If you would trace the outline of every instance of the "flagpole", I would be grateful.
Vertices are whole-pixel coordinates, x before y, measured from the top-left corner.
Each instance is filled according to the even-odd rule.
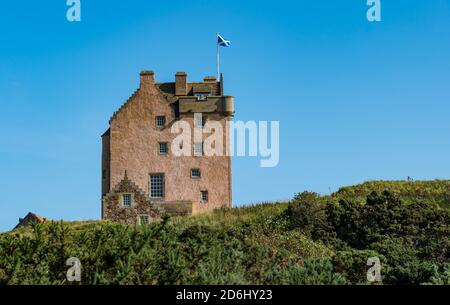
[[[216,36],[216,40],[217,56],[217,80],[219,80],[220,74],[220,52],[218,40],[219,33],[217,31]]]

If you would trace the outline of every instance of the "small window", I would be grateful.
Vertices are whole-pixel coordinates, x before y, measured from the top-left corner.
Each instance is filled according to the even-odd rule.
[[[156,119],[156,127],[159,128],[164,128],[166,124],[166,120],[165,116],[157,116]]]
[[[208,191],[201,191],[201,203],[205,204],[206,203],[208,202]]]
[[[165,143],[159,143],[159,154],[165,155],[168,154],[168,144],[164,142]]]
[[[194,93],[194,97],[195,95],[199,101],[201,100],[205,100],[210,96],[212,95],[209,93]]]
[[[123,194],[122,197],[122,206],[125,207],[131,207],[132,203],[132,195],[130,194]]]
[[[202,156],[203,152],[203,143],[194,143],[194,156]]]
[[[165,175],[161,174],[150,175],[150,196],[153,198],[160,198],[164,197],[164,176]]]
[[[201,174],[200,169],[196,168],[195,169],[191,169],[191,178],[197,179],[201,178]]]
[[[140,215],[139,218],[139,224],[141,225],[145,225],[149,224],[149,216],[147,215]]]

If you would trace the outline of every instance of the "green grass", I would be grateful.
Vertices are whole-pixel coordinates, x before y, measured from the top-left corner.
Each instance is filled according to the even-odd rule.
[[[280,214],[288,208],[289,202],[269,202],[229,209],[222,209],[202,214],[186,217],[180,217],[172,218],[171,221],[174,225],[184,227],[189,226],[194,224],[211,226],[216,227],[230,226],[254,221],[262,218]]]
[[[332,256],[333,251],[321,243],[312,240],[300,231],[287,229],[287,223],[284,215],[289,203],[266,203],[264,204],[218,211],[187,217],[173,217],[162,223],[154,223],[144,226],[123,225],[102,221],[76,222],[47,222],[0,235],[0,284],[67,284],[65,277],[65,259],[74,256],[82,260],[84,284],[261,284],[274,283],[285,284],[291,282],[290,270],[300,270],[306,261]]]
[[[426,201],[430,203],[434,203],[446,208],[450,208],[450,180],[435,180],[431,181],[372,181],[353,186],[343,187],[331,195],[331,197],[338,200],[344,198],[348,199],[350,198],[358,202],[364,203],[365,199],[372,191],[381,192],[387,190],[399,196],[405,204],[410,204],[419,201]]]

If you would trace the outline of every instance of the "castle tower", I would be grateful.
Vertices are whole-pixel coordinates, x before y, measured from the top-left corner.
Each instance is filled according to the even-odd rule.
[[[178,215],[195,214],[219,208],[230,208],[232,204],[231,173],[231,158],[229,152],[227,123],[234,113],[234,97],[223,95],[223,77],[219,81],[214,77],[205,77],[202,82],[188,82],[187,74],[183,72],[176,73],[174,82],[156,83],[153,71],[143,71],[140,75],[140,86],[110,119],[110,127],[102,136],[102,218],[122,223],[147,223],[157,216],[159,211],[164,210],[168,213]],[[212,146],[208,138],[212,133],[223,141],[215,141]],[[180,141],[181,134],[188,135],[191,141]],[[204,150],[210,146],[214,148],[213,154]],[[218,149],[218,142],[222,142],[222,149]],[[222,129],[222,133],[217,133],[216,129]],[[190,134],[183,133],[189,128]]]

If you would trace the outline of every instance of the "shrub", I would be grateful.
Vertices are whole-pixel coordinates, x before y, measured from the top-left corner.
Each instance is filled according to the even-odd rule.
[[[360,250],[350,249],[345,251],[338,251],[332,259],[332,263],[336,271],[342,275],[352,284],[367,284],[367,271],[371,267],[367,265],[368,258],[377,257],[380,259],[381,266],[381,270],[382,274],[384,273],[386,268],[385,263],[386,261],[384,257],[380,255],[376,252],[372,250]]]
[[[344,276],[334,270],[333,265],[329,259],[322,259],[320,260],[312,260],[306,261],[303,267],[295,267],[291,269],[288,274],[288,279],[290,284],[301,285],[321,285],[325,284],[330,285],[339,285],[348,284]]]
[[[338,204],[332,199],[325,197],[320,198],[317,194],[305,193],[296,197],[290,207],[290,216],[294,218],[291,223],[295,226],[309,233],[315,240],[319,240],[338,251],[332,260],[336,270],[348,279],[352,283],[363,283],[367,269],[366,262],[368,257],[379,256],[382,261],[384,278],[383,282],[391,284],[418,284],[432,281],[439,282],[445,282],[445,275],[441,276],[443,265],[450,263],[450,218],[449,211],[432,202],[428,203],[421,201],[404,204],[399,196],[387,191],[379,193],[373,192],[367,196],[365,204],[351,198],[341,198]],[[328,200],[324,207],[324,200]]]

